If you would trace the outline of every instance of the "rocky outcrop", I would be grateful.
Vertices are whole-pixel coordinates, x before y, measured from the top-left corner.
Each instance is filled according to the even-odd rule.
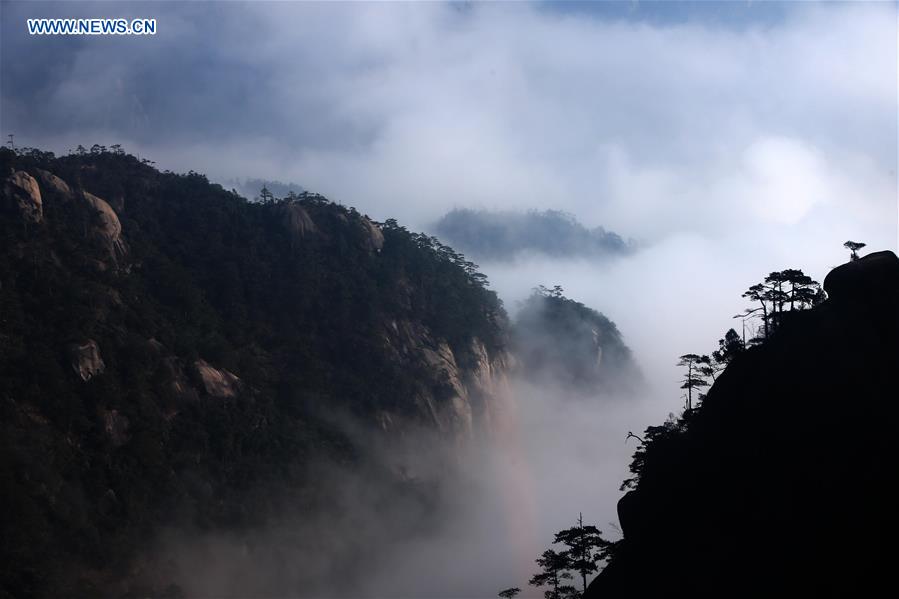
[[[23,171],[15,171],[3,181],[3,198],[7,209],[17,212],[26,223],[40,223],[43,219],[43,203],[40,189],[36,180],[30,175]]]
[[[71,366],[76,373],[83,381],[87,381],[104,372],[106,366],[101,356],[98,344],[92,339],[88,339],[81,343],[76,343],[69,346],[69,353],[71,360]]]
[[[212,366],[204,360],[197,360],[194,365],[199,375],[204,389],[209,396],[225,399],[236,397],[240,387],[240,379],[232,373],[223,369],[218,369]]]
[[[892,251],[882,251],[869,254],[859,259],[851,261],[832,270],[824,280],[824,288],[830,298],[840,302],[845,301],[879,301],[883,299],[894,299],[899,291],[899,259]]]
[[[464,348],[465,359],[461,360],[445,340],[435,338],[425,326],[407,321],[391,322],[385,337],[387,344],[397,355],[397,359],[410,363],[410,367],[421,371],[430,381],[426,389],[416,396],[415,401],[421,416],[440,431],[462,443],[479,434],[490,434],[493,428],[498,406],[511,397],[509,374],[512,359],[503,349],[490,353],[481,340],[473,338],[469,348]],[[382,413],[379,417],[380,428],[394,427],[401,419]]]
[[[45,193],[56,194],[66,200],[72,199],[74,195],[71,189],[66,182],[61,179],[54,174],[48,171],[40,169],[35,169],[35,171],[45,192]]]
[[[367,250],[371,252],[379,252],[383,249],[384,243],[384,235],[380,228],[367,217],[363,217],[361,222],[365,233],[365,245]]]
[[[472,342],[471,353],[475,357],[474,366],[469,375],[468,386],[476,420],[482,423],[482,428],[494,435],[506,423],[507,412],[512,407],[513,399],[510,378],[510,374],[516,366],[514,357],[504,350],[491,353],[480,339],[474,338]]]
[[[106,201],[84,190],[81,195],[88,206],[95,214],[95,223],[92,230],[96,239],[105,247],[112,261],[117,262],[126,255],[127,247],[122,236],[122,229],[120,221],[115,211]]]
[[[293,239],[303,239],[310,235],[318,232],[316,225],[306,210],[298,202],[283,202],[279,207],[283,224],[291,235]]]

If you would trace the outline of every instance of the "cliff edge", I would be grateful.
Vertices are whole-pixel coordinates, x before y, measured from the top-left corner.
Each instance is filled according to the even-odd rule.
[[[764,596],[782,592],[804,596],[859,596],[893,586],[899,479],[896,439],[899,383],[899,259],[888,251],[875,253],[834,269],[824,280],[829,299],[814,309],[796,313],[767,342],[740,355],[719,377],[700,409],[693,411],[677,427],[645,447],[644,465],[637,486],[620,500],[617,508],[624,535],[611,562],[589,587],[587,598],[688,594],[703,596]]]

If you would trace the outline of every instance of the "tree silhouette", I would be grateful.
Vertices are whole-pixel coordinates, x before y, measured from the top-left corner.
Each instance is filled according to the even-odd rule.
[[[640,437],[631,433],[628,435],[635,437],[640,443],[628,468],[633,476],[623,481],[620,490],[636,487],[642,476],[647,460],[647,454],[661,447],[661,451],[680,435],[684,430],[684,421],[676,417],[673,413],[669,413],[668,419],[661,426],[650,426],[645,429],[644,436]]]
[[[719,349],[712,353],[712,357],[715,362],[726,367],[738,354],[745,350],[745,342],[737,332],[733,329],[729,329],[725,334],[724,338],[719,340]]]
[[[772,321],[774,329],[779,325],[782,319],[784,305],[788,299],[788,295],[784,288],[788,281],[788,276],[785,271],[776,271],[771,273],[764,279],[764,285],[767,297],[772,306],[772,311],[769,317]]]
[[[849,249],[851,253],[850,258],[853,261],[859,258],[857,251],[861,249],[867,245],[865,243],[857,242],[849,240],[844,243],[843,246],[848,249]]]
[[[791,286],[787,295],[787,299],[791,311],[797,307],[800,309],[814,305],[817,301],[820,293],[820,285],[815,281],[798,269],[787,269],[781,272],[784,282]]]
[[[274,201],[274,196],[270,190],[265,186],[263,186],[260,192],[260,198],[262,202],[267,203]]]
[[[564,289],[559,285],[555,285],[550,289],[543,285],[538,285],[533,291],[537,294],[544,297],[549,298],[561,299],[564,298]]]
[[[688,368],[685,378],[681,382],[682,384],[680,388],[687,390],[685,409],[688,411],[692,409],[693,390],[709,385],[700,369],[703,364],[707,364],[709,360],[708,356],[701,356],[697,354],[686,354],[679,357],[678,367],[679,366]]]
[[[726,367],[726,364],[721,364],[712,357],[708,355],[700,355],[696,365],[697,376],[705,381],[708,387],[715,382],[718,373]],[[702,401],[705,397],[706,393],[700,392],[697,397],[698,401]]]
[[[763,324],[764,338],[769,337],[769,299],[764,284],[756,284],[749,287],[741,296],[760,303],[760,307],[753,310],[747,310],[746,315],[748,315],[761,310]]]
[[[510,587],[499,592],[498,596],[504,599],[514,599],[521,591],[521,589],[517,587]]]
[[[813,306],[822,300],[823,294],[819,283],[815,281],[797,269],[787,269],[769,273],[763,282],[751,286],[742,296],[760,303],[759,307],[752,309],[747,309],[740,317],[744,318],[761,310],[763,322],[764,339],[768,338],[781,323],[785,312],[785,307],[789,307],[789,311]]]
[[[586,593],[587,581],[587,575],[598,571],[598,563],[607,557],[606,551],[612,544],[602,538],[601,533],[595,526],[583,524],[582,514],[579,514],[577,526],[556,533],[554,543],[560,543],[568,547],[562,554],[567,560],[568,568],[580,574],[582,579],[582,590]]]
[[[567,555],[548,549],[535,561],[542,570],[533,576],[529,581],[530,586],[551,588],[543,592],[545,599],[563,599],[577,595],[574,586],[562,584],[564,580],[569,580],[573,577],[567,570],[569,565]]]

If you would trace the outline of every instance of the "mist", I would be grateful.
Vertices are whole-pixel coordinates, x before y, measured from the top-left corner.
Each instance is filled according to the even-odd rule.
[[[554,209],[570,214],[586,229],[611,231],[635,244],[605,257],[519,253],[509,260],[471,254],[512,316],[537,285],[562,286],[566,296],[602,313],[616,324],[645,378],[645,387],[633,396],[584,397],[582,390],[511,375],[512,403],[502,424],[465,449],[429,431],[410,430],[399,444],[353,430],[359,444],[392,468],[390,476],[333,463],[316,464],[317,498],[271,498],[284,506],[280,518],[242,534],[169,529],[147,543],[145,572],[152,580],[173,580],[190,596],[286,595],[384,597],[489,597],[505,587],[521,586],[524,598],[543,596],[526,582],[536,570],[533,560],[581,513],[610,539],[618,538],[616,504],[635,447],[624,440],[682,409],[678,355],[711,352],[747,304],[741,293],[772,271],[797,267],[819,282],[849,255],[841,246],[848,238],[868,243],[868,249],[899,249],[897,166],[896,5],[892,3],[700,3],[681,19],[655,3],[489,4],[226,3],[214,7],[137,2],[115,7],[122,15],[158,18],[159,34],[146,39],[37,39],[24,33],[24,18],[106,15],[105,4],[2,2],[0,122],[19,144],[64,153],[80,144],[118,144],[167,170],[203,172],[213,181],[290,181],[283,188],[314,191],[382,221],[392,217],[413,230],[435,232],[435,223],[455,209],[513,214]]]
[[[145,553],[145,583],[161,588],[174,583],[188,596],[435,597],[492,597],[502,588],[520,586],[524,597],[542,597],[542,590],[526,585],[536,570],[534,559],[551,544],[555,532],[574,525],[580,512],[586,521],[596,524],[610,541],[620,538],[615,508],[635,443],[624,441],[627,434],[655,421],[656,405],[645,394],[634,397],[595,396],[548,381],[534,384],[516,377],[511,380],[512,401],[500,422],[471,444],[463,447],[428,430],[407,431],[400,440],[357,431],[353,434],[380,461],[391,464],[413,486],[401,489],[384,483],[384,472],[329,462],[312,466],[316,500],[304,508],[278,497],[271,500],[283,506],[280,518],[238,533],[176,528],[161,531]]]

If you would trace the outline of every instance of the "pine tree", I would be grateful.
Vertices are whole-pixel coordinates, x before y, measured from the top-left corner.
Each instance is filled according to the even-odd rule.
[[[745,342],[737,332],[733,329],[729,329],[726,333],[723,339],[719,339],[719,349],[712,353],[712,357],[717,364],[721,364],[725,367],[740,353],[745,350]]]
[[[708,357],[695,354],[686,354],[679,357],[678,366],[687,367],[687,372],[685,377],[681,382],[682,384],[680,388],[687,391],[685,407],[686,411],[692,410],[693,406],[693,390],[699,388],[709,386],[700,368],[708,359]]]
[[[581,575],[582,581],[582,591],[586,592],[588,574],[592,574],[598,571],[598,563],[607,557],[606,551],[612,544],[602,538],[601,533],[595,526],[583,524],[582,514],[579,514],[577,526],[558,532],[555,536],[554,543],[560,543],[568,547],[562,554],[567,560],[568,569],[572,570]]]
[[[551,587],[544,592],[545,599],[564,599],[576,594],[574,586],[562,584],[564,580],[569,580],[573,577],[568,571],[568,560],[564,553],[560,553],[548,548],[541,556],[535,560],[542,570],[529,580],[529,584],[536,587]]]
[[[858,260],[859,258],[857,251],[867,246],[865,243],[857,242],[849,240],[843,244],[845,248],[849,249],[851,253],[850,258],[851,261]]]

